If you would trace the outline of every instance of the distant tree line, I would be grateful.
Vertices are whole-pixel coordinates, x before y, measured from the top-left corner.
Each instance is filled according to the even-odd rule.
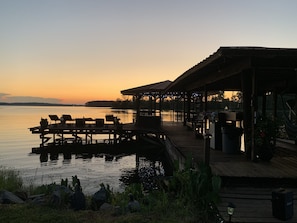
[[[227,108],[233,110],[239,110],[242,108],[242,104],[240,101],[236,100],[237,101],[232,101],[228,99],[217,100],[214,98],[209,101],[208,100],[207,105],[209,110],[222,110]],[[163,110],[171,110],[182,111],[184,108],[184,101],[180,99],[173,99],[169,100],[166,100],[162,101],[161,108]],[[113,102],[111,107],[113,108],[120,109],[136,109],[136,102],[128,99],[124,100],[117,99],[117,100]],[[146,100],[141,100],[140,103],[140,109],[144,109],[159,110],[160,106],[159,102],[157,101],[156,103],[152,101]],[[191,102],[191,110],[199,110],[203,111],[203,108],[201,107],[201,103],[197,102],[193,102],[192,104]]]
[[[103,100],[97,100],[95,101],[90,101],[85,103],[85,106],[88,107],[112,107],[114,102],[115,101]]]
[[[207,101],[207,107],[208,111],[219,111],[228,109],[229,110],[239,111],[242,110],[242,93],[238,92],[234,94],[229,98],[224,98],[224,92],[218,92],[218,94],[208,96]],[[136,109],[137,104],[135,100],[129,99],[118,99],[115,101],[91,101],[86,103],[85,106],[98,107],[111,107],[117,109]],[[175,97],[177,98],[164,99],[161,106],[162,110],[168,110],[183,111],[185,105],[182,97]],[[293,97],[290,95],[283,95],[282,98],[279,94],[277,101],[277,109],[281,117],[284,111],[287,114],[288,110],[284,103]],[[144,109],[159,110],[160,106],[158,101],[156,102],[142,99],[140,102],[140,109]],[[199,103],[199,98],[191,98],[192,102],[190,106],[190,110],[195,111],[204,111],[203,107],[203,103]],[[266,108],[269,113],[273,110],[273,96],[268,94],[266,97]],[[262,102],[262,97],[258,97],[258,108],[261,112]]]

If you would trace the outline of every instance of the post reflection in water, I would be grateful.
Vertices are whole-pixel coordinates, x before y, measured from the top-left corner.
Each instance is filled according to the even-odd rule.
[[[158,184],[157,179],[166,175],[172,174],[168,163],[165,159],[164,148],[154,148],[151,153],[135,152],[136,153],[125,154],[123,150],[116,154],[101,153],[95,154],[90,153],[76,154],[57,154],[41,153],[40,156],[41,167],[52,166],[60,167],[60,159],[61,161],[61,168],[71,168],[76,165],[77,161],[82,162],[83,165],[92,166],[98,165],[98,169],[103,167],[105,171],[104,172],[98,171],[98,175],[103,174],[108,176],[110,171],[113,171],[113,169],[118,168],[120,173],[118,179],[109,179],[111,186],[118,185],[117,187],[123,188],[128,185],[134,183],[142,183],[144,190],[149,190],[156,189]],[[87,176],[91,171],[92,175],[96,175],[96,168],[91,170],[88,166],[88,172],[82,176]],[[126,167],[126,158],[130,159],[130,164],[134,162],[133,166]],[[78,173],[73,174],[78,176],[82,173]],[[71,163],[74,159],[75,163]],[[105,184],[105,182],[100,182]]]
[[[114,114],[121,119],[121,123],[131,123],[133,120],[133,110],[126,110],[123,112],[109,108],[94,108],[81,106],[77,107],[65,106],[1,106],[0,109],[0,162],[2,167],[14,169],[18,171],[23,180],[24,186],[29,185],[38,185],[54,183],[60,183],[62,179],[68,178],[70,181],[73,176],[77,175],[81,182],[83,190],[87,194],[91,194],[97,191],[101,183],[108,184],[116,191],[122,191],[126,184],[126,182],[134,182],[133,178],[139,178],[137,170],[142,167],[144,162],[148,166],[159,166],[158,162],[166,169],[161,156],[152,157],[147,157],[143,154],[139,154],[139,165],[136,161],[136,153],[127,153],[122,152],[109,157],[105,153],[88,156],[87,154],[77,155],[68,153],[60,154],[40,154],[38,155],[30,153],[33,147],[38,147],[40,143],[39,135],[32,135],[28,128],[39,125],[40,118],[48,118],[48,114],[55,114],[60,117],[63,114],[70,114],[74,118],[88,117],[93,118],[104,118],[106,114]],[[172,113],[163,113],[165,121],[171,119]],[[157,163],[151,165],[151,161]]]

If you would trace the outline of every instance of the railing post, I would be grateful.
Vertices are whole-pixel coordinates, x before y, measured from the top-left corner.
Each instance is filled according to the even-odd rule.
[[[205,165],[209,166],[210,160],[210,142],[211,134],[207,133],[208,134],[204,134],[204,161]]]

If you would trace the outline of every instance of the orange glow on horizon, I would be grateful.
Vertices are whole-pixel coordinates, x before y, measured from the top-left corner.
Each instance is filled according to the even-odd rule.
[[[36,4],[32,1],[2,1],[0,9],[1,33],[0,69],[1,78],[0,102],[25,102],[29,101],[57,102],[73,104],[83,104],[88,101],[97,100],[115,100],[123,98],[120,92],[127,89],[167,80],[173,81],[187,70],[208,57],[222,46],[255,46],[285,48],[296,48],[297,33],[294,18],[297,1],[291,0],[285,4],[275,0],[254,2],[244,1],[217,1],[215,8],[211,2],[190,1],[186,4],[181,1],[170,2],[170,8],[167,1],[149,1],[145,2],[137,1],[99,1],[87,0],[73,2],[70,6],[68,1],[51,1],[47,4]]]

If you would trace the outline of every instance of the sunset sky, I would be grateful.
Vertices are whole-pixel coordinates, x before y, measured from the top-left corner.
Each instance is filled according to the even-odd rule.
[[[0,0],[0,102],[21,102],[25,101],[81,104],[93,100],[110,100],[123,99],[120,93],[121,90],[166,80],[173,81],[184,72],[213,53],[221,46],[252,46],[297,48],[297,0],[291,0],[186,0]]]

